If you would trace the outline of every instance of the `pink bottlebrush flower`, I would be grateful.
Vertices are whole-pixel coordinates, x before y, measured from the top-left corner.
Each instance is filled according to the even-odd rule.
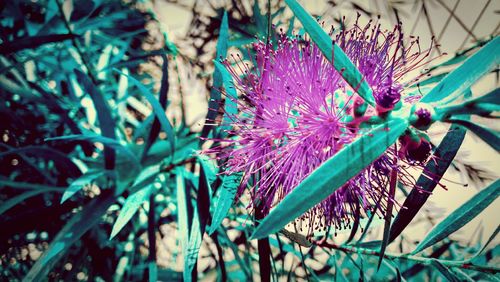
[[[229,137],[220,140],[220,145],[205,152],[216,153],[219,159],[225,160],[223,165],[226,173],[245,172],[238,191],[240,195],[249,186],[253,201],[250,207],[261,209],[265,214],[320,165],[369,129],[362,122],[392,109],[400,101],[416,101],[403,98],[405,83],[401,80],[406,73],[421,66],[429,51],[421,52],[417,38],[404,45],[399,27],[389,31],[382,31],[379,24],[369,24],[363,28],[356,24],[353,28],[336,33],[334,40],[352,60],[373,90],[377,108],[370,107],[361,113],[357,112],[361,100],[352,88],[345,83],[340,75],[324,57],[318,47],[312,42],[299,37],[291,38],[281,34],[276,47],[260,42],[254,44],[255,60],[253,69],[240,59],[234,67],[226,60],[224,64],[230,72],[241,95],[238,101],[239,115],[229,115],[232,129],[227,131]],[[313,229],[323,229],[330,225],[340,229],[350,225],[358,204],[365,210],[370,210],[378,203],[380,207],[377,212],[382,213],[389,198],[387,187],[391,170],[397,169],[404,184],[414,184],[414,180],[404,167],[424,165],[430,150],[423,141],[415,146],[409,138],[403,145],[391,147],[387,152],[371,165],[301,217],[309,221],[308,234],[312,234]]]

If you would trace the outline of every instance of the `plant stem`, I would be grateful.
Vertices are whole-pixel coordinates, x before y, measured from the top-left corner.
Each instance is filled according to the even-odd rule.
[[[155,193],[151,193],[149,200],[148,222],[148,232],[149,250],[149,254],[148,258],[149,262],[156,262],[156,232],[155,211]]]
[[[212,239],[216,247],[218,258],[217,262],[220,268],[221,274],[221,282],[226,282],[227,280],[227,273],[223,257],[223,250],[218,240],[218,233],[217,231],[210,236]]]
[[[268,237],[258,240],[259,267],[260,269],[260,277],[262,282],[270,282],[271,272],[270,256],[271,252]],[[264,218],[265,216],[260,207],[256,207],[255,217],[257,221]]]
[[[437,260],[442,264],[449,267],[456,267],[464,269],[468,269],[495,274],[500,272],[500,267],[484,265],[476,265],[469,261],[458,261],[438,259],[432,258],[427,258],[413,255],[390,253],[387,252],[382,256],[387,259],[401,259],[413,261],[426,265],[431,265],[433,260]],[[325,241],[317,244],[322,247],[339,250],[345,252],[363,254],[363,255],[380,256],[380,252],[373,250],[348,246],[342,246],[334,244],[329,243]]]

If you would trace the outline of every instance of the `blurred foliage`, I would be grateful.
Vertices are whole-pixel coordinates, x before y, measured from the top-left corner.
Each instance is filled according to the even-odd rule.
[[[142,1],[96,0],[91,1],[21,0],[1,2],[0,89],[0,137],[0,215],[0,275],[4,281],[67,281],[127,281],[228,280],[259,280],[259,256],[271,256],[271,280],[370,280],[379,281],[409,279],[498,280],[498,246],[485,247],[493,241],[498,229],[487,243],[473,237],[468,245],[445,237],[421,255],[407,255],[418,244],[401,236],[392,245],[399,253],[386,252],[378,272],[380,238],[376,226],[384,223],[375,216],[364,219],[354,241],[348,244],[309,244],[299,233],[281,232],[269,237],[270,253],[258,251],[256,240],[249,240],[256,220],[247,212],[244,199],[233,204],[235,187],[239,184],[238,174],[229,177],[219,174],[217,163],[195,153],[211,145],[198,136],[218,133],[219,129],[206,126],[202,134],[186,121],[187,106],[183,95],[184,71],[195,74],[210,89],[220,88],[223,82],[206,78],[211,69],[209,62],[221,54],[220,40],[226,41],[224,53],[231,47],[242,47],[275,31],[269,19],[277,26],[289,25],[290,19],[283,14],[287,6],[279,0],[262,3],[233,0],[216,3],[197,1],[191,6],[179,1],[167,1],[192,10],[191,28],[181,42],[172,43],[152,12],[150,4]],[[447,62],[430,69],[429,85],[434,85],[453,67],[458,65],[487,42],[487,38]],[[452,165],[481,184],[496,179],[489,172],[458,159]],[[370,16],[376,14],[348,0],[350,7]],[[216,102],[215,107],[208,122],[221,119]],[[435,213],[422,211],[431,224],[436,224]],[[227,11],[228,29],[221,32],[224,11]],[[395,0],[392,10],[397,17],[402,15]],[[328,1],[327,13],[336,6],[335,1]],[[401,194],[407,195],[412,187],[401,187]],[[227,34],[227,38],[219,38],[219,34]],[[340,241],[330,233],[334,242]]]

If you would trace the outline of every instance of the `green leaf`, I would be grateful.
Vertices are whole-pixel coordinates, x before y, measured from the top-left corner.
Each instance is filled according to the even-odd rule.
[[[441,104],[449,103],[458,97],[475,82],[491,70],[500,63],[500,37],[496,37],[483,47],[476,53],[470,57],[459,67],[455,69],[444,78],[427,94],[420,101],[426,103],[438,102]]]
[[[198,256],[206,226],[210,213],[209,211],[210,207],[210,185],[206,175],[204,166],[202,164],[200,171],[197,198],[197,207],[194,213],[193,218],[186,257],[184,263],[184,280],[187,281],[191,279],[191,275],[197,262]]]
[[[500,138],[499,133],[493,130],[486,128],[467,120],[455,118],[452,118],[445,121],[457,124],[462,125],[475,134],[497,151],[500,151]]]
[[[95,142],[102,143],[105,147],[109,147],[113,148],[127,156],[136,166],[140,167],[139,161],[134,153],[127,147],[122,145],[119,141],[99,135],[95,134],[77,134],[75,135],[70,135],[48,138],[46,138],[45,141],[75,141],[82,140],[91,142]]]
[[[421,87],[426,86],[433,83],[436,83],[442,80],[448,73],[442,73],[434,75],[433,75],[410,86],[409,88]]]
[[[46,159],[47,160],[53,160],[59,170],[63,170],[72,177],[76,177],[81,175],[80,169],[75,164],[68,156],[60,151],[51,148],[46,146],[28,146],[16,148],[11,147],[4,144],[0,144],[0,147],[4,147],[8,150],[0,152],[0,159],[8,155],[14,154],[18,154],[25,155],[31,157],[33,156]]]
[[[358,94],[369,104],[374,107],[375,103],[372,91],[366,80],[364,80],[363,76],[349,58],[337,44],[333,43],[330,37],[322,28],[314,18],[295,0],[284,0],[302,24],[304,28],[314,42],[319,48],[327,59],[332,62],[334,67],[342,76],[347,83],[354,89],[356,89]]]
[[[148,281],[151,282],[157,282],[158,280],[158,268],[156,262],[149,262],[148,265]]]
[[[165,113],[164,109],[157,99],[154,96],[143,84],[133,77],[122,72],[116,69],[113,70],[129,78],[131,83],[134,84],[145,97],[151,105],[156,117],[159,121],[162,128],[167,135],[168,141],[171,145],[170,150],[171,148],[171,156],[174,157],[175,147],[175,137],[173,128]]]
[[[176,183],[177,205],[177,223],[179,231],[179,237],[182,252],[184,259],[184,265],[185,267],[188,254],[189,238],[189,230],[188,205],[186,191],[186,185],[184,177],[184,168],[177,168],[175,172],[176,172]],[[191,278],[190,272],[186,278],[186,273],[184,273],[184,280],[190,280]]]
[[[60,188],[55,187],[51,189],[44,189],[34,190],[26,192],[24,192],[16,196],[12,197],[5,201],[1,203],[0,204],[0,215],[7,211],[8,210],[21,203],[27,199],[43,193],[52,192],[61,192]]]
[[[439,119],[446,119],[451,116],[462,115],[471,115],[473,114],[488,117],[492,117],[491,114],[496,111],[500,111],[500,88],[496,88],[496,89],[485,95],[472,99],[466,101],[458,105],[454,105],[450,106],[445,105],[441,107],[436,107],[436,112]]]
[[[391,171],[389,187],[389,195],[385,213],[385,221],[383,235],[383,239],[381,243],[379,258],[377,270],[379,270],[383,260],[386,248],[389,242],[392,213],[394,203],[391,199],[395,199],[395,193],[398,180],[398,171],[394,167]]]
[[[219,107],[219,103],[221,99],[221,94],[219,89],[223,86],[222,75],[218,69],[216,68],[213,75],[213,86],[210,92],[210,96],[208,110],[206,117],[206,121],[204,126],[202,130],[201,137],[204,138],[208,136],[213,127],[212,123],[215,119],[217,115],[217,110]],[[216,48],[216,60],[226,58],[228,46],[229,34],[229,29],[227,12],[225,10],[221,23],[219,37]]]
[[[459,126],[452,126],[441,142],[435,150],[433,156],[436,161],[429,161],[426,165],[422,173],[419,177],[414,187],[403,203],[404,208],[400,209],[391,227],[389,243],[390,242],[394,241],[408,225],[413,219],[418,212],[425,203],[432,192],[454,159],[464,139],[466,133],[465,129]]]
[[[499,225],[492,234],[480,250],[471,257],[471,259],[479,256],[486,248],[496,237],[500,231],[500,225]]]
[[[52,34],[50,35],[43,35],[30,37],[18,38],[13,41],[4,41],[0,46],[0,54],[3,55],[11,54],[24,49],[32,48],[36,48],[44,44],[50,43],[59,42],[75,38],[77,36],[73,34]]]
[[[472,100],[468,103],[486,103],[490,104],[499,105],[500,103],[500,88],[497,88],[487,94]]]
[[[96,110],[100,128],[102,136],[112,139],[116,139],[115,130],[115,123],[111,115],[110,109],[103,95],[86,74],[75,68],[75,72],[77,79],[82,86],[84,90],[88,92],[92,99]],[[109,147],[105,147],[104,152],[105,161],[105,165],[106,169],[111,170],[115,167],[115,153],[114,149]]]
[[[168,57],[163,54],[162,57],[163,62],[162,69],[162,73],[161,86],[159,94],[159,97],[158,101],[162,108],[166,109],[168,98],[169,85],[168,62]],[[157,117],[153,122],[153,123],[142,154],[141,160],[144,161],[148,151],[152,145],[156,140],[160,132],[161,124]],[[162,111],[165,112],[165,110]]]
[[[400,118],[395,118],[384,124],[379,125],[364,135],[345,147],[315,170],[285,197],[270,213],[261,223],[252,236],[253,239],[261,238],[278,231],[289,222],[295,219],[314,206],[329,196],[383,154],[388,147],[393,144],[408,127],[407,121]]]
[[[150,185],[143,188],[137,192],[129,196],[126,200],[122,208],[116,221],[113,226],[110,237],[110,239],[114,238],[121,230],[131,219],[136,212],[143,203],[148,200],[150,195],[154,189],[154,185]]]
[[[453,212],[433,228],[419,244],[411,254],[415,254],[431,246],[445,238],[469,222],[474,218],[493,202],[500,194],[500,180],[498,180],[477,194]]]
[[[61,204],[62,204],[68,199],[84,187],[89,184],[96,179],[105,174],[105,171],[88,171],[88,172],[81,176],[71,183],[71,184],[65,191],[61,199]]]
[[[201,166],[202,167],[206,182],[207,183],[210,188],[211,184],[216,180],[218,172],[218,168],[215,162],[207,156],[205,155],[198,155],[196,156]]]
[[[70,247],[74,243],[86,233],[91,228],[101,220],[101,218],[115,201],[114,193],[102,193],[99,197],[94,199],[88,204],[78,213],[73,216],[68,222],[58,233],[47,249],[30,270],[23,281],[42,281],[46,279],[49,272],[55,265],[57,262]]]
[[[221,74],[222,80],[226,95],[224,110],[224,113],[220,129],[223,130],[227,130],[231,128],[230,124],[232,123],[234,116],[238,114],[238,108],[237,101],[238,97],[231,74],[227,70],[224,65],[214,59],[214,65],[216,70]]]
[[[457,277],[452,271],[438,260],[436,259],[431,259],[431,263],[446,279],[451,282],[458,282],[463,281]]]
[[[208,233],[210,235],[214,233],[225,218],[231,207],[237,192],[237,189],[241,181],[242,173],[232,173],[232,174],[224,176],[221,187],[219,189],[219,196],[215,204],[215,210],[212,217],[212,221]]]
[[[9,186],[18,189],[24,189],[29,190],[34,189],[51,191],[52,189],[56,189],[61,192],[65,191],[65,187],[57,187],[40,184],[31,183],[14,181],[0,179],[0,187],[7,186]]]

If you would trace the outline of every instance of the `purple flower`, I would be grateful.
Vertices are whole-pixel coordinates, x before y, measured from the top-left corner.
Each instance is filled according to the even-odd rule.
[[[230,72],[241,95],[238,101],[239,115],[229,115],[232,129],[227,131],[229,137],[222,140],[220,145],[205,152],[216,153],[219,159],[225,160],[223,173],[245,172],[238,191],[240,196],[249,186],[252,202],[249,207],[261,209],[265,214],[320,165],[369,129],[361,124],[369,118],[391,110],[400,100],[411,101],[415,99],[402,99],[405,84],[402,79],[406,73],[420,66],[429,52],[422,53],[417,40],[413,40],[403,47],[400,29],[396,28],[392,31],[382,31],[379,24],[369,24],[362,28],[356,24],[352,29],[344,30],[335,35],[335,41],[353,61],[373,90],[377,106],[360,112],[361,99],[326,59],[314,43],[300,37],[289,38],[282,33],[276,47],[260,42],[254,44],[255,60],[253,69],[239,59],[234,68],[229,61],[223,61]],[[422,166],[427,158],[419,151],[401,155],[393,145],[385,154],[323,201],[311,209],[298,220],[308,219],[307,234],[312,234],[313,230],[324,229],[329,226],[341,229],[349,226],[359,205],[361,210],[371,210],[378,203],[377,213],[383,215],[385,204],[390,200],[387,187],[391,170],[398,169],[402,183],[414,184],[414,180],[403,167],[410,165]]]

